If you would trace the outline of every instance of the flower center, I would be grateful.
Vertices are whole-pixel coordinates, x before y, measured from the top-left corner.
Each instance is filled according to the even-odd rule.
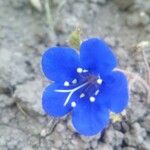
[[[77,72],[78,72],[81,79],[81,81],[85,82],[86,83],[88,84],[84,86],[86,87],[83,87],[82,93],[80,94],[80,98],[82,98],[86,96],[87,96],[87,97],[90,101],[91,102],[95,102],[96,98],[96,97],[99,93],[100,86],[102,83],[102,78],[101,80],[100,76],[97,76],[93,74],[89,73],[89,71],[81,68],[77,68]]]
[[[55,92],[68,93],[69,93],[64,103],[64,106],[66,106],[74,93],[80,89],[81,91],[80,96],[79,94],[79,99],[81,99],[85,97],[85,95],[90,102],[94,102],[96,101],[96,97],[99,93],[100,92],[99,88],[100,90],[100,86],[102,83],[102,79],[98,76],[92,74],[88,72],[89,71],[81,68],[77,68],[77,73],[78,73],[80,78],[78,79],[79,80],[75,79],[70,83],[67,81],[64,82],[64,86],[70,88],[65,90],[59,89],[55,90]],[[73,101],[72,101],[71,105],[72,107],[76,107],[77,103],[77,100]]]

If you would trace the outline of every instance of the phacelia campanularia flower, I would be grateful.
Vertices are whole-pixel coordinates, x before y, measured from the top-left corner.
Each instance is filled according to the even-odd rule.
[[[97,133],[102,131],[107,125],[109,120],[109,113],[111,112],[120,113],[127,106],[128,102],[128,85],[127,80],[125,76],[122,72],[116,70],[117,63],[116,58],[112,52],[109,46],[103,41],[97,38],[91,38],[81,43],[80,50],[80,54],[72,48],[68,47],[53,47],[46,50],[42,57],[42,68],[44,73],[46,77],[54,82],[47,87],[43,92],[42,101],[43,108],[47,114],[51,115],[55,117],[60,117],[65,115],[71,111],[72,117],[72,122],[74,127],[80,134],[88,136],[97,134]]]

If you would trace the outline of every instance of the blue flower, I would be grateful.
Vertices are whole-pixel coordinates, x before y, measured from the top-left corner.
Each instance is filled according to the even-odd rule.
[[[47,114],[51,115],[55,117],[60,117],[65,115],[70,112],[72,113],[72,121],[73,125],[77,131],[81,134],[88,136],[94,135],[103,130],[107,126],[109,119],[109,113],[112,112],[118,113],[122,111],[127,106],[128,102],[128,84],[125,75],[121,72],[114,70],[117,65],[116,59],[108,45],[103,41],[97,38],[91,38],[81,43],[80,49],[80,55],[74,49],[67,47],[54,47],[50,48],[43,54],[42,61],[42,68],[44,73],[46,77],[54,82],[45,89],[43,93],[42,102],[43,108]]]

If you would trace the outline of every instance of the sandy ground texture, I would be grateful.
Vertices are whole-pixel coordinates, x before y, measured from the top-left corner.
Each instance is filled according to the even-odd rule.
[[[49,7],[48,0],[0,0],[0,150],[150,150],[150,70],[149,68],[150,62],[150,0],[61,0],[52,0]],[[86,38],[94,36],[98,36],[104,39],[114,50],[118,58],[119,68],[124,69],[128,76],[130,87],[130,99],[129,106],[121,122],[111,123],[104,132],[93,137],[83,137],[76,133],[72,128],[70,116],[55,120],[51,117],[45,115],[41,107],[41,96],[43,88],[49,83],[42,74],[40,68],[41,55],[46,47],[54,45],[58,43],[62,44],[65,43],[69,35],[76,25],[80,25],[82,32],[82,37]]]

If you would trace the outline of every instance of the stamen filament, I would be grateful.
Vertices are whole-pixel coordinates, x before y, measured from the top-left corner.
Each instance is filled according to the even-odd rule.
[[[83,84],[82,84],[79,86],[73,89],[65,90],[60,90],[62,89],[58,90],[60,89],[56,90],[54,91],[56,92],[65,93],[70,92],[66,100],[65,101],[64,106],[66,106],[70,99],[73,93],[83,87],[89,83],[87,82]]]

